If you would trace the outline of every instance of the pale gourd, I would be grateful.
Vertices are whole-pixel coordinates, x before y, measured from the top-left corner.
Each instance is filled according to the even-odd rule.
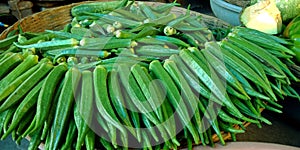
[[[281,32],[282,28],[282,20],[280,10],[277,8],[275,0],[263,0],[245,8],[242,12],[240,18],[241,23],[247,27],[253,29],[254,29],[270,34],[276,34]]]
[[[281,15],[283,22],[285,22],[289,21],[295,17],[299,14],[300,14],[300,0],[275,0],[276,5],[279,10],[280,10],[281,14]],[[251,4],[254,4],[260,1],[265,1],[263,0],[251,0]]]

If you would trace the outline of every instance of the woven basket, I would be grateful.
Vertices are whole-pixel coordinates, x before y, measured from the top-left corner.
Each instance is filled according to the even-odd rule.
[[[47,9],[43,11],[34,14],[21,19],[17,22],[2,32],[0,36],[0,39],[4,39],[9,32],[16,29],[20,26],[24,32],[42,32],[47,29],[52,30],[59,30],[63,28],[66,24],[71,22],[72,18],[70,11],[72,7],[84,3],[94,2],[92,1],[85,1],[83,2],[79,2],[53,8]],[[193,11],[191,11],[191,14],[194,15],[202,16],[204,22],[209,28],[220,27],[228,27],[231,26],[227,23],[212,16],[207,15],[203,14]],[[186,10],[185,8],[179,7],[174,7],[171,11],[171,12],[176,14],[177,15],[181,14],[185,14]],[[164,3],[156,2],[143,2],[146,4],[150,6],[157,6],[162,4]],[[226,132],[222,132],[222,133],[224,140],[230,140],[231,138],[230,134]],[[218,142],[219,140],[218,136],[213,134],[213,138],[214,142]],[[244,123],[244,126],[246,127],[251,123]],[[43,144],[41,144],[39,149],[43,149]],[[110,1],[108,0],[95,0],[98,1]],[[28,140],[30,140],[30,137],[27,137]],[[235,126],[235,128],[240,128],[237,126]]]

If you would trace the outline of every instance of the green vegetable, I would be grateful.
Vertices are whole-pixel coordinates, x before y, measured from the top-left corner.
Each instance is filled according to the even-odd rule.
[[[298,15],[290,21],[285,29],[284,28],[283,34],[285,37],[290,38],[295,34],[299,34],[300,33],[299,30],[300,19],[300,15]]]
[[[50,63],[43,63],[38,69],[25,80],[11,93],[0,107],[0,112],[1,112],[7,109],[20,101],[23,96],[43,78],[53,67],[54,66]]]
[[[46,30],[45,29],[46,32],[54,34],[58,36],[60,36],[66,38],[73,38],[77,40],[81,40],[82,38],[82,37],[76,34],[73,34],[68,32],[60,31]]]
[[[14,41],[15,43],[18,37],[18,35],[14,35],[9,37],[8,37],[4,39],[0,40],[0,49],[4,48],[11,45],[11,43],[12,45]]]
[[[59,40],[47,41],[33,44],[25,45],[21,45],[17,43],[14,43],[17,47],[22,48],[41,48],[41,49],[45,48],[48,49],[46,48],[59,47],[68,46],[72,47],[70,46],[75,46],[79,44],[79,41],[73,38],[64,40]]]
[[[197,128],[201,138],[202,131],[201,133],[202,125],[202,120],[200,114],[201,113],[197,111],[201,111],[203,113],[206,119],[210,120],[211,117],[210,117],[208,113],[204,113],[206,112],[206,108],[204,106],[201,101],[198,100],[199,97],[193,93],[191,88],[188,84],[188,83],[180,72],[174,61],[170,60],[166,60],[164,64],[164,67],[166,70],[174,80],[178,88],[182,91],[185,103],[188,105],[192,113],[193,114],[194,114],[193,118],[195,119],[195,123],[194,124],[196,128]]]
[[[168,74],[160,63],[159,61],[155,60],[151,62],[149,67],[150,69],[150,71],[152,71],[158,79],[162,80],[164,85],[166,88],[167,92],[167,96],[170,100],[170,102],[173,106],[178,112],[178,116],[179,115],[182,122],[188,129],[192,135],[195,142],[195,143],[199,143],[199,137],[198,133],[193,125],[188,121],[190,117],[189,116],[187,113],[188,113],[186,106],[182,103],[182,98],[175,84],[169,74]]]
[[[48,134],[50,129],[51,129],[51,128],[55,114],[56,109],[58,100],[63,86],[65,84],[63,84],[65,80],[64,81],[64,77],[61,82],[62,83],[59,83],[58,89],[57,89],[55,94],[53,98],[53,104],[52,104],[50,109],[48,118],[47,119],[44,123],[43,132],[41,137],[41,141],[42,140],[44,141],[47,136],[51,134]],[[48,141],[49,143],[49,140]]]
[[[234,107],[232,103],[226,96],[226,94],[221,84],[221,83],[220,79],[214,74],[216,76],[213,76],[213,74],[209,75],[207,67],[206,69],[204,68],[209,66],[205,66],[203,63],[199,62],[199,59],[195,56],[188,50],[182,50],[180,54],[180,56],[185,63],[188,64],[190,68],[199,78],[214,94],[216,96],[221,100],[222,100],[221,105],[223,102],[225,106],[229,107],[232,111],[236,115],[241,117],[241,115],[237,108]],[[218,82],[215,81],[219,80]],[[213,78],[214,80],[214,81],[212,80]]]
[[[94,76],[95,97],[96,104],[98,111],[100,114],[106,121],[110,127],[108,127],[114,130],[117,128],[121,131],[122,135],[127,136],[126,130],[125,130],[123,126],[121,126],[120,122],[115,113],[110,102],[108,94],[108,89],[106,80],[107,78],[107,71],[103,66],[99,65],[94,70],[93,76]],[[112,138],[116,136],[116,134],[115,132],[112,136]],[[117,143],[113,143],[114,146]]]
[[[158,124],[159,122],[158,116],[154,115],[154,113],[149,113],[147,112],[152,112],[151,106],[148,103],[146,98],[138,84],[138,83],[134,78],[133,74],[130,72],[129,67],[131,67],[125,64],[121,64],[118,66],[118,70],[121,82],[125,89],[128,94],[129,97],[132,102],[136,107],[138,111],[139,112],[144,113],[154,124]]]
[[[24,118],[23,118],[21,123],[19,123],[18,127],[14,130],[12,131],[11,135],[13,139],[16,143],[16,144],[20,145],[21,144],[21,140],[24,138],[21,136],[23,133],[25,129],[26,131],[26,129],[30,123],[34,118],[34,113],[35,112],[31,111],[27,113]]]
[[[95,148],[95,143],[96,145],[95,140],[96,136],[94,132],[91,130],[90,129],[85,138],[85,142],[86,148],[88,150],[94,150]]]
[[[249,65],[256,73],[260,75],[260,76],[264,81],[268,83],[269,82],[267,77],[262,67],[261,63],[252,56],[240,48],[225,40],[223,40],[220,44],[220,45],[224,50],[228,51],[234,55],[238,57]]]
[[[23,57],[22,55],[17,53],[13,53],[13,54],[0,62],[0,69],[1,67],[0,74],[0,78],[3,78],[6,74],[7,73],[10,71],[11,71],[23,61]]]
[[[32,136],[30,140],[30,144],[29,145],[28,150],[33,150],[38,149],[41,143],[42,143],[42,139],[41,141],[40,137],[42,133],[42,128],[41,128],[35,132]]]
[[[112,71],[111,69],[108,79],[108,89],[110,98],[113,105],[116,110],[116,111],[120,117],[120,121],[121,119],[125,125],[129,127],[132,127],[132,124],[128,113],[126,109],[125,100],[122,92],[121,85],[119,80],[119,76],[117,71],[113,69]],[[129,131],[135,136],[136,136],[135,130],[128,128]]]
[[[86,49],[95,50],[110,49],[119,48],[130,47],[131,43],[131,39],[120,39],[109,37],[105,37],[107,38],[83,38],[80,42],[81,47],[79,48]]]
[[[205,50],[205,49],[200,52],[202,52],[204,57],[206,57],[209,64],[215,69],[217,73],[225,79],[229,85],[235,88],[236,89],[247,98],[250,99],[250,98],[246,93],[240,82],[238,81],[226,67],[224,63],[224,62],[221,61],[221,59],[219,59],[209,52],[209,50]],[[226,57],[225,60],[226,62]]]
[[[93,113],[92,115],[93,109],[94,90],[93,83],[93,76],[92,72],[88,70],[84,70],[81,74],[82,78],[81,92],[80,96],[80,100],[77,100],[77,107],[76,107],[78,112],[79,118],[81,121],[79,125],[76,124],[78,129],[78,134],[76,146],[76,149],[81,149],[82,144],[83,145],[85,138],[87,134],[91,130],[89,126],[93,125],[92,124]],[[75,112],[76,110],[76,109],[74,110]]]
[[[127,93],[125,91],[124,93],[124,99],[126,103],[127,108],[132,111],[130,111],[129,110],[129,115],[131,119],[132,123],[134,126],[136,133],[136,138],[138,142],[141,142],[141,129],[140,131],[141,123],[139,113],[137,111],[133,111],[133,110],[137,109],[132,102],[129,97]]]
[[[292,42],[293,40],[294,45],[300,46],[300,33],[298,34],[294,34],[291,36]]]
[[[300,46],[296,45],[292,47],[291,50],[294,50],[292,51],[296,54],[295,58],[297,62],[300,62]]]
[[[3,89],[7,87],[10,83],[14,81],[16,82],[15,80],[26,71],[36,64],[38,63],[38,56],[36,55],[29,55],[31,56],[27,56],[21,64],[20,64],[9,73],[5,77],[1,79],[0,83],[0,87],[1,91],[5,91]],[[1,95],[3,95],[2,92],[1,93],[0,91]],[[17,84],[16,86],[18,86]]]
[[[206,98],[206,99],[210,99],[217,103],[220,102],[214,95],[212,95],[210,91],[204,84],[189,68],[178,55],[173,55],[168,59],[175,61],[185,78],[188,82],[191,87],[202,96]],[[218,103],[221,104],[223,103]]]
[[[4,120],[3,121],[3,132],[6,133],[9,128],[9,125],[13,117],[14,113],[17,108],[18,107],[11,107],[5,111],[7,111],[7,113]],[[22,123],[25,124],[26,124],[26,122]]]
[[[112,11],[116,9],[127,5],[128,0],[123,0],[121,1],[102,2],[96,2],[83,4],[72,7],[71,12],[72,15],[75,16],[81,15],[87,12],[96,13],[102,13],[108,11]]]
[[[156,39],[161,41],[166,42],[177,45],[177,46],[182,47],[189,47],[189,45],[183,41],[179,39],[167,36],[163,36],[157,35],[153,37],[156,38]]]
[[[68,131],[67,132],[66,141],[61,148],[63,150],[68,150],[72,149],[72,145],[76,136],[76,130],[77,132],[76,128],[77,129],[75,124],[74,119],[71,119],[69,123]]]
[[[67,67],[66,64],[61,64],[59,65],[54,67],[51,71],[47,76],[39,94],[36,111],[37,114],[36,125],[35,127],[36,129],[44,125],[45,120],[46,121],[50,111],[51,106],[53,101],[57,86],[58,86],[64,76],[65,72],[67,71]]]
[[[39,92],[44,82],[44,80],[40,82],[26,95],[26,96],[22,102],[20,103],[15,112],[10,125],[8,129],[5,134],[1,137],[1,139],[5,139],[18,125],[21,120],[25,118],[25,116],[29,111],[30,113],[30,109],[32,109],[32,107],[36,105]]]
[[[163,46],[157,45],[145,45],[147,46],[142,46],[136,49],[135,52],[137,55],[144,56],[162,57],[167,57],[172,55],[173,54],[177,54],[181,51],[176,49],[164,48]]]
[[[276,39],[272,38],[272,35],[269,35],[269,36],[263,33],[258,34],[255,30],[239,28],[235,28],[232,30],[237,31],[236,34],[252,42],[254,42],[261,47],[271,49],[269,50],[277,51],[285,53],[292,55],[294,55],[294,53],[288,48],[277,42]]]
[[[58,148],[59,144],[60,144],[63,132],[66,130],[67,124],[71,111],[71,109],[74,103],[74,92],[76,89],[81,76],[80,71],[75,68],[71,68],[66,72],[65,77],[65,81],[57,103],[57,107],[50,134],[49,149],[54,149]]]
[[[96,16],[102,19],[106,22],[110,24],[112,24],[117,21],[118,23],[119,21],[122,25],[123,26],[127,28],[131,28],[142,24],[141,22],[136,21],[124,18],[119,17],[106,14],[93,13],[85,12],[85,14],[93,16]]]

